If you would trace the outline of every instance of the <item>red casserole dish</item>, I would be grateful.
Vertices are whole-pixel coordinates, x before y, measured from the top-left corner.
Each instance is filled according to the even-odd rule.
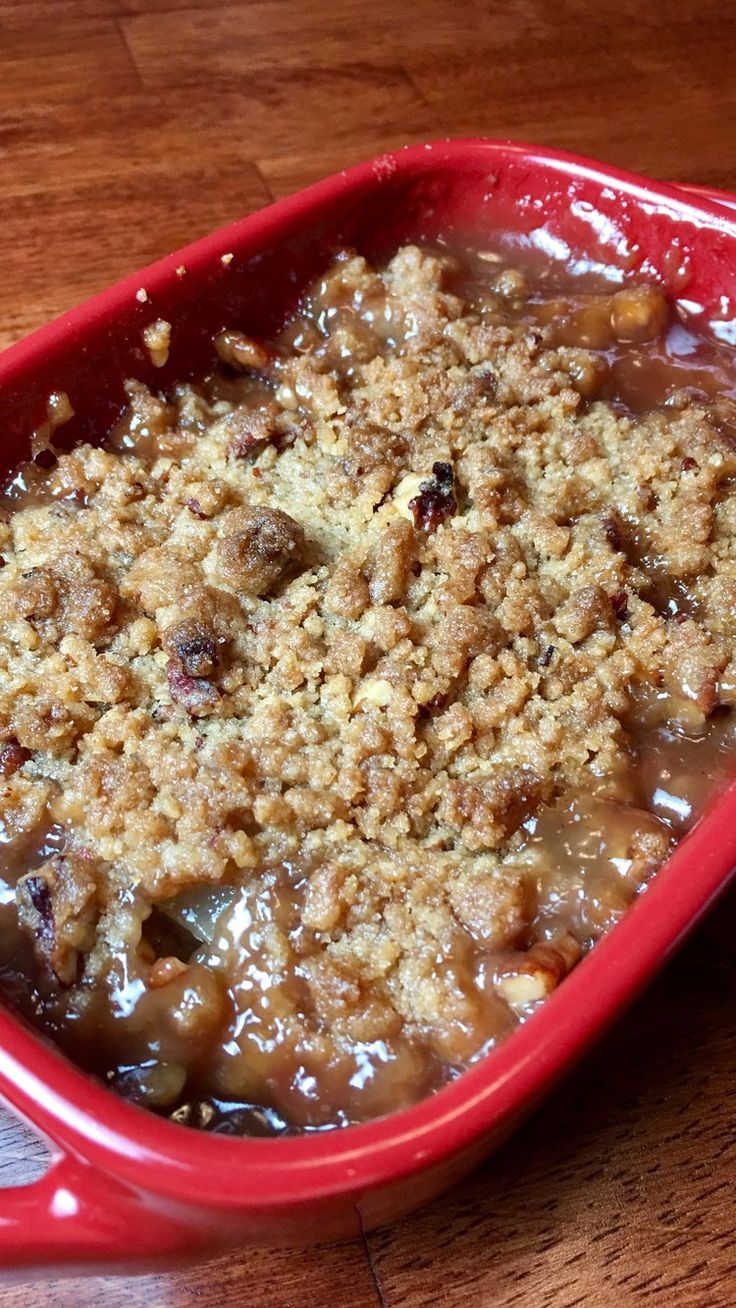
[[[347,1238],[405,1213],[439,1193],[500,1144],[650,979],[724,889],[736,860],[736,784],[716,800],[615,930],[599,944],[537,1013],[499,1048],[433,1097],[390,1117],[327,1134],[267,1140],[211,1137],[159,1119],[119,1099],[76,1068],[8,1012],[0,1010],[0,1091],[8,1103],[52,1141],[53,1163],[40,1182],[0,1193],[0,1265],[140,1265],[239,1241],[291,1244]],[[654,275],[704,323],[719,321],[721,338],[736,341],[736,220],[728,198],[647,181],[568,155],[506,143],[467,141],[413,147],[344,172],[192,245],[137,273],[13,347],[0,358],[0,404],[3,466],[8,469],[26,455],[29,434],[46,416],[46,399],[53,390],[67,391],[77,416],[64,428],[65,442],[101,436],[122,409],[124,378],[134,376],[159,388],[204,369],[211,358],[213,333],[232,323],[261,335],[275,329],[307,280],[323,268],[336,245],[348,243],[372,257],[404,242],[444,234],[456,241],[486,239],[498,230],[527,236],[541,228],[572,256]],[[167,368],[155,371],[141,341],[141,328],[160,316],[175,324]]]

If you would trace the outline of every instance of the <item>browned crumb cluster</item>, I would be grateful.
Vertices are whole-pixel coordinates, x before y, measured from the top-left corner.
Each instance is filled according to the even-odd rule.
[[[176,1044],[175,1099],[191,1070],[181,1032],[207,1054],[206,1088],[245,1100],[275,1103],[304,1124],[344,1108],[355,1117],[401,1105],[434,1081],[437,1063],[460,1065],[514,1024],[524,1004],[541,998],[617,915],[671,847],[672,830],[642,807],[633,787],[629,722],[675,721],[695,733],[736,687],[736,498],[730,490],[736,455],[706,406],[683,399],[635,418],[596,398],[601,358],[531,323],[521,277],[489,281],[480,308],[448,290],[448,260],[407,247],[379,274],[358,257],[341,258],[273,349],[231,331],[217,340],[230,375],[218,384],[180,387],[166,400],[131,382],[128,412],[106,448],[78,447],[37,480],[0,525],[0,764],[4,824],[18,838],[51,822],[69,830],[69,846],[19,880],[18,916],[78,1019],[125,965]],[[628,871],[580,911],[574,875],[529,841],[535,815],[556,813],[569,799],[604,810]],[[203,886],[236,888],[192,964],[144,934],[151,905],[179,908],[181,894]],[[661,302],[633,298],[610,318],[620,341],[661,329]],[[381,1046],[384,1071],[356,1110],[355,1050]],[[323,1088],[317,1108],[296,1073],[302,1068]]]

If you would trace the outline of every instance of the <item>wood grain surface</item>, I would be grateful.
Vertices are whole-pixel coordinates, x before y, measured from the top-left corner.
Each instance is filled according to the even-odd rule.
[[[472,0],[373,0],[268,0],[223,4],[167,0],[0,0],[0,343],[5,345],[122,274],[223,223],[353,161],[407,141],[462,134],[506,136],[569,148],[654,175],[736,189],[736,5],[727,0]],[[222,1308],[368,1308],[635,1308],[731,1308],[736,1302],[736,1143],[736,896],[729,897],[636,1007],[526,1128],[470,1180],[423,1212],[357,1243],[312,1251],[246,1252],[158,1276],[47,1280],[0,1286],[0,1308]],[[0,1119],[0,1184],[20,1184],[44,1169],[44,1147],[6,1115]]]

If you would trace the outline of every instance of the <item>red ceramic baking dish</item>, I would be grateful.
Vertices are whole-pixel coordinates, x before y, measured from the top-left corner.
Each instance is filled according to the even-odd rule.
[[[7,1011],[0,1011],[0,1091],[8,1103],[52,1142],[52,1167],[40,1182],[0,1193],[0,1264],[17,1267],[46,1264],[133,1266],[206,1251],[229,1241],[292,1244],[348,1237],[397,1217],[439,1193],[498,1145],[653,976],[726,885],[736,858],[736,784],[717,798],[615,931],[601,942],[530,1021],[454,1083],[412,1108],[365,1125],[304,1137],[263,1140],[208,1136],[171,1124],[124,1102],[77,1069]],[[45,416],[48,393],[63,388],[77,414],[64,433],[69,440],[102,436],[121,409],[123,378],[136,376],[158,387],[204,369],[211,359],[213,333],[230,324],[262,334],[276,328],[302,287],[344,242],[373,257],[407,239],[489,240],[499,231],[528,237],[567,258],[619,266],[657,278],[722,338],[736,342],[736,217],[725,198],[646,181],[569,155],[507,143],[462,140],[408,148],[340,174],[159,261],[54,322],[0,357],[0,424],[3,467],[9,468],[27,453],[29,434]],[[155,374],[141,340],[141,329],[160,316],[174,323],[170,362]]]

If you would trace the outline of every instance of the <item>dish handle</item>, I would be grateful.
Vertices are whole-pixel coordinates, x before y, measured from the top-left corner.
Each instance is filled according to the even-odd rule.
[[[100,1273],[130,1269],[141,1270],[141,1264],[154,1268],[177,1258],[193,1257],[205,1247],[212,1250],[212,1231],[206,1241],[206,1223],[193,1210],[170,1205],[121,1182],[75,1156],[53,1147],[51,1164],[42,1177],[28,1184],[0,1189],[0,1273],[41,1267],[50,1276],[57,1269],[88,1271],[96,1264]]]

